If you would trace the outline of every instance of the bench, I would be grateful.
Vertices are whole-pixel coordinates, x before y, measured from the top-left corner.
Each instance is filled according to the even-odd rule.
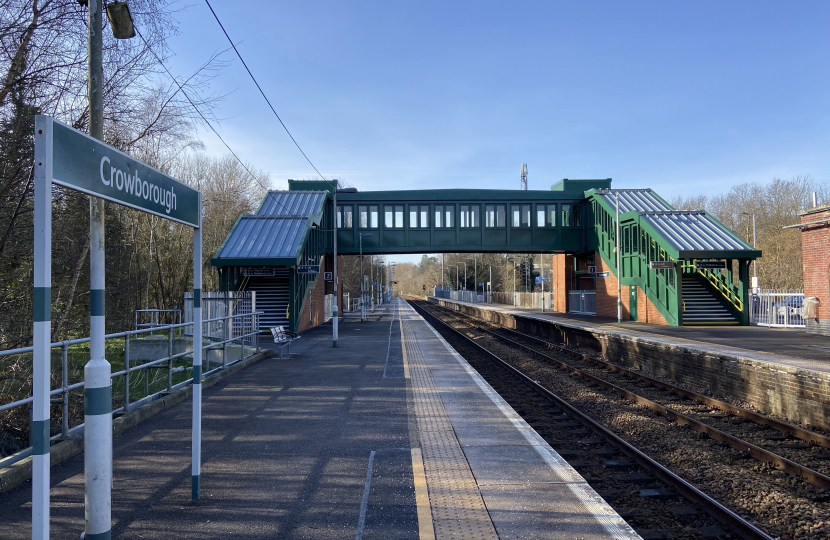
[[[290,343],[295,340],[300,338],[301,336],[295,333],[285,330],[283,326],[270,327],[270,330],[279,352],[279,358],[283,358],[282,348],[287,346],[289,355],[290,353]]]

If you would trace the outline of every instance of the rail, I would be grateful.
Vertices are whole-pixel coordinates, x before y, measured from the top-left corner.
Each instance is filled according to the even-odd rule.
[[[111,379],[123,378],[123,396],[113,395],[113,401],[119,398],[121,405],[112,409],[113,413],[126,412],[192,382],[192,376],[173,384],[173,374],[192,370],[192,366],[174,365],[177,360],[180,365],[193,351],[191,337],[181,335],[187,327],[192,327],[192,322],[107,334],[104,340],[123,340],[123,369],[111,373]],[[204,367],[203,376],[225,368],[259,351],[258,334],[258,318],[263,312],[253,312],[203,320],[202,325],[220,325],[223,329],[219,338],[204,338],[202,346]],[[90,341],[89,337],[51,343],[50,349],[60,349],[60,386],[51,390],[49,394],[53,405],[61,405],[61,426],[59,434],[51,435],[51,440],[64,439],[83,427],[83,421],[70,427],[70,392],[84,387],[84,381],[70,383],[70,354],[88,359],[88,352],[72,350]],[[131,373],[143,373],[144,391],[142,397],[133,401],[131,397]],[[31,446],[0,459],[0,468],[7,467],[31,455]],[[31,404],[34,398],[30,396],[0,405],[0,413],[8,413],[14,409]],[[162,380],[155,378],[150,382],[150,370],[167,370],[167,380],[163,389],[150,393],[151,387]],[[34,346],[0,351],[0,359],[18,355],[32,354]],[[229,349],[238,349],[238,357],[229,362]],[[165,348],[167,355],[147,360]],[[114,351],[108,347],[108,356]],[[84,373],[82,367],[74,370]],[[144,363],[133,365],[136,360]],[[218,364],[211,370],[211,363]]]

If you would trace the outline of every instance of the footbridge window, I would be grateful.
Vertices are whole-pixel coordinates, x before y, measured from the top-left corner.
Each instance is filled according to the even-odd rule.
[[[581,204],[561,204],[561,225],[564,227],[580,227],[582,219],[582,208]]]
[[[572,225],[572,213],[571,209],[572,205],[570,204],[561,204],[561,222],[563,227],[568,227]]]
[[[531,215],[530,204],[526,205],[511,205],[512,213],[512,227],[531,227],[531,220],[530,213]]]
[[[454,206],[435,205],[435,219],[434,226],[437,228],[450,228],[454,227]]]
[[[410,205],[410,228],[429,228],[429,221],[428,217],[429,213],[429,205]]]
[[[555,227],[556,223],[556,204],[545,205],[539,204],[537,207],[537,227],[541,228],[544,227]]]
[[[359,218],[359,228],[378,228],[378,205],[372,205],[366,206],[361,204],[358,208]]]
[[[384,205],[385,220],[384,224],[385,228],[403,228],[404,226],[403,218],[404,214],[404,209],[403,205]]]
[[[460,227],[465,228],[477,228],[480,226],[479,221],[480,206],[476,205],[461,205],[460,210]]]
[[[498,227],[501,228],[505,227],[505,205],[486,205],[485,214],[485,227],[492,228]]]
[[[338,205],[337,216],[337,228],[346,228],[348,229],[353,227],[353,205]]]

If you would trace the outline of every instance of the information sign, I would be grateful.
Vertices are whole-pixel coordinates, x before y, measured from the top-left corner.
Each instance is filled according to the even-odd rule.
[[[333,272],[324,272],[324,279],[327,281],[333,281]]]
[[[596,266],[589,266],[588,269],[590,274],[596,274]]]
[[[675,261],[649,261],[649,269],[671,269],[675,268]]]
[[[275,276],[275,268],[243,268],[243,276],[250,277],[271,277]]]
[[[548,280],[546,278],[541,276],[537,276],[535,279],[536,282],[543,282]]]
[[[695,266],[699,269],[726,269],[726,261],[695,261]]]
[[[51,154],[53,170],[53,182],[88,194],[194,227],[199,227],[199,192],[192,188],[112,147],[53,119],[44,116],[51,122],[52,134]]]
[[[610,271],[606,271],[604,272],[600,272],[596,273],[596,277],[599,278],[606,278],[610,276]]]
[[[320,265],[297,265],[296,269],[297,274],[315,274],[319,273]]]

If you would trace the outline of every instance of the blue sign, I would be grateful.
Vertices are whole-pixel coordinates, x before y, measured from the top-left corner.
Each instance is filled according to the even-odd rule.
[[[477,285],[481,286],[484,286],[484,283],[480,283]]]
[[[315,274],[319,273],[320,265],[297,265],[296,270],[296,274]]]
[[[377,285],[377,281],[373,281],[372,280],[371,285],[375,286],[373,285]]]
[[[537,276],[535,279],[536,282],[542,282],[547,281],[545,277]]]

